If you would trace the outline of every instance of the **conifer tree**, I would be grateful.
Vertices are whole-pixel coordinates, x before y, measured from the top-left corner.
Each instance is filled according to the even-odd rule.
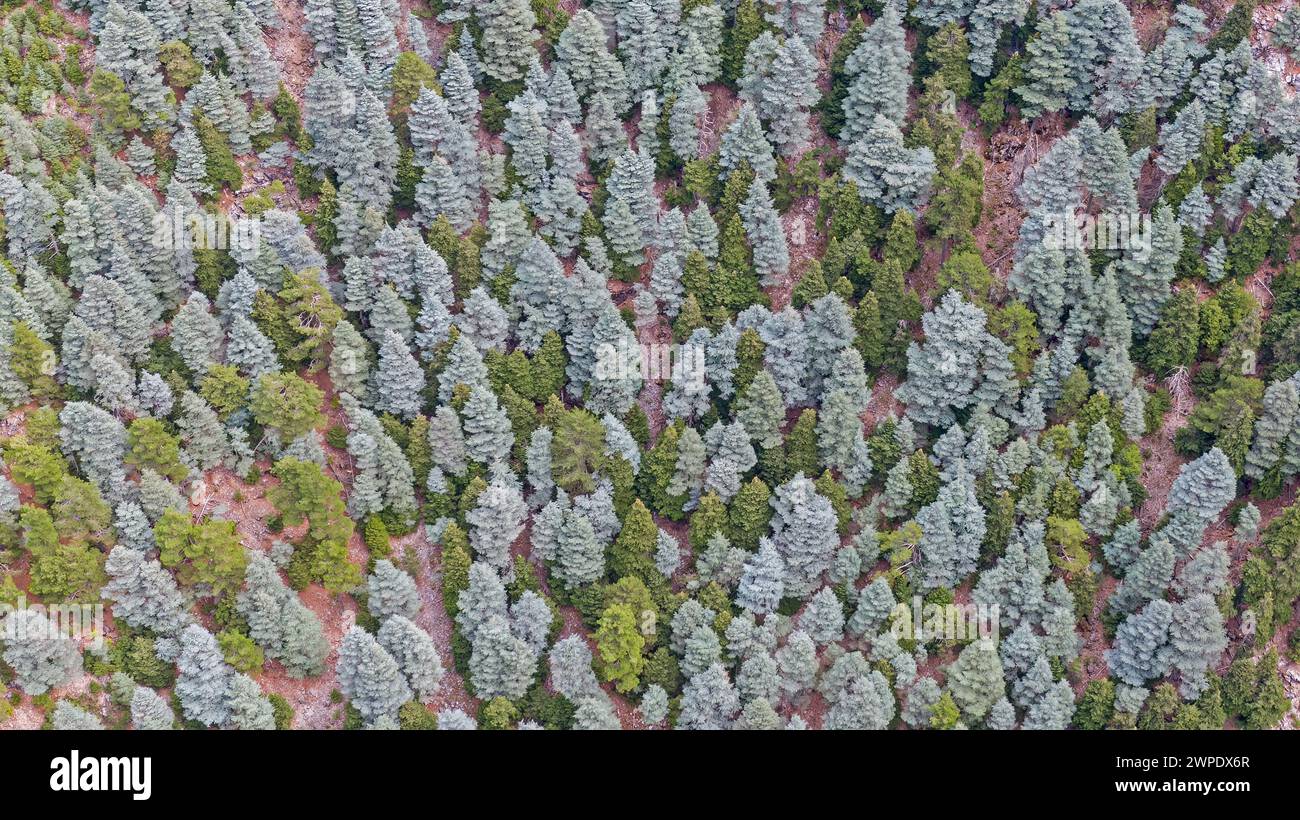
[[[1172,515],[1184,510],[1203,523],[1207,523],[1217,517],[1235,496],[1236,478],[1228,459],[1219,448],[1215,447],[1193,462],[1183,466],[1170,489],[1167,509]]]
[[[51,716],[50,727],[56,731],[92,731],[105,729],[99,719],[85,710],[65,700],[60,700],[55,705]]]
[[[185,718],[210,726],[224,724],[231,714],[227,696],[234,673],[224,660],[216,639],[212,634],[197,624],[190,624],[180,635],[180,653],[177,662],[179,673],[175,686],[175,692],[180,701]]]
[[[142,686],[135,686],[129,705],[133,727],[137,730],[148,731],[171,730],[175,722],[175,716],[170,705],[153,690]]]
[[[707,99],[698,86],[693,83],[689,83],[680,89],[672,104],[668,120],[670,137],[669,144],[673,152],[685,162],[700,158],[700,122],[707,106]]]
[[[886,728],[896,713],[896,704],[888,683],[880,672],[874,670],[869,673],[852,677],[834,697],[834,701],[826,716],[825,727],[829,729],[864,729],[877,730]]]
[[[243,730],[275,730],[274,711],[270,700],[264,696],[260,686],[246,674],[238,673],[231,678],[227,701],[230,710],[229,725],[233,728]]]
[[[589,517],[575,511],[565,516],[557,534],[557,574],[566,584],[575,587],[596,581],[604,573],[604,550]]]
[[[730,727],[741,706],[738,695],[724,667],[719,663],[715,663],[688,681],[684,687],[680,710],[676,725],[677,729],[725,729]]]
[[[582,637],[576,634],[571,634],[555,643],[549,653],[550,682],[552,689],[574,702],[599,692],[599,684],[593,671],[591,651]]]
[[[501,408],[494,393],[486,386],[471,388],[469,398],[464,407],[463,427],[466,454],[472,460],[488,465],[507,459],[514,442],[514,437],[509,419]]]
[[[375,403],[376,410],[409,419],[419,413],[423,405],[422,391],[425,385],[424,374],[400,335],[392,330],[386,330],[379,348],[378,363],[373,375]]]
[[[476,556],[504,572],[509,563],[509,548],[522,532],[527,509],[520,491],[511,481],[496,479],[478,497],[476,505],[465,517],[469,528],[469,536]]]
[[[855,143],[868,138],[871,131],[876,128],[873,122],[877,114],[900,127],[907,113],[907,96],[910,83],[910,57],[905,46],[905,33],[897,10],[887,3],[882,15],[864,32],[860,43],[845,62],[845,70],[852,79],[843,104],[845,124],[840,137],[846,142]]]
[[[555,54],[580,97],[590,104],[593,97],[604,97],[615,117],[625,109],[628,102],[628,83],[623,65],[606,47],[607,33],[600,20],[589,9],[582,9],[572,17],[555,46]]]
[[[908,148],[904,145],[902,133],[897,126],[883,115],[877,114],[863,126],[862,135],[848,144],[848,155],[845,166],[845,178],[855,183],[863,200],[876,205],[889,213],[904,210],[916,211],[926,201],[935,169],[934,154],[929,147]]]
[[[799,473],[794,478],[777,488],[771,501],[775,514],[772,520],[772,540],[784,564],[786,595],[802,597],[815,589],[819,578],[829,567],[839,540],[836,533],[837,521],[829,500],[817,493],[811,481]]]
[[[613,682],[619,692],[629,692],[639,684],[644,662],[642,652],[645,641],[637,626],[637,617],[631,606],[624,604],[613,604],[605,609],[601,616],[595,635],[599,656],[599,671],[602,678],[608,682]]]
[[[1297,379],[1270,382],[1264,393],[1262,413],[1254,427],[1254,438],[1245,461],[1245,475],[1258,480],[1282,462],[1287,440],[1295,435],[1294,431],[1300,416],[1300,393],[1297,389]]]
[[[110,580],[102,589],[103,596],[113,603],[114,616],[134,627],[151,630],[160,635],[174,635],[179,633],[189,621],[183,600],[174,580],[155,559],[147,558],[145,552],[120,544],[110,552],[105,568]]]
[[[778,446],[783,442],[782,429],[785,419],[785,402],[771,374],[765,369],[759,371],[739,398],[736,404],[735,416],[758,447],[766,449]]]
[[[372,356],[370,345],[350,321],[338,321],[334,327],[328,371],[331,382],[339,392],[346,392],[363,401],[366,399]]]
[[[1167,174],[1176,174],[1189,162],[1199,156],[1206,126],[1205,110],[1199,100],[1194,100],[1178,112],[1174,120],[1161,129],[1159,140],[1161,153],[1156,160],[1157,167]]]
[[[806,381],[809,377],[808,342],[802,317],[790,307],[780,312],[771,314],[761,325],[758,330],[764,346],[764,363],[782,393],[787,407],[800,406],[806,402],[808,395]]]
[[[475,562],[469,567],[467,587],[458,595],[457,604],[456,624],[467,639],[472,642],[479,628],[490,618],[498,615],[504,617],[508,614],[506,592],[500,577],[492,567],[484,562]]]
[[[372,614],[381,620],[393,615],[400,615],[409,619],[415,617],[419,609],[419,598],[414,581],[409,575],[397,568],[388,559],[381,559],[375,563],[374,571],[368,579],[369,596],[367,602],[367,607]]]
[[[810,600],[808,605],[800,616],[799,625],[816,643],[824,645],[840,640],[843,636],[845,622],[841,602],[829,587],[823,587]]]
[[[209,301],[201,292],[193,291],[172,322],[172,341],[173,347],[193,373],[206,373],[208,364],[215,360],[223,334],[220,325],[209,311]]]
[[[492,616],[480,627],[473,641],[473,652],[470,659],[471,679],[478,697],[489,698],[500,696],[515,699],[522,697],[532,682],[537,664],[537,659],[528,645],[510,632],[507,622],[501,616]]]
[[[396,662],[415,696],[419,701],[428,702],[436,695],[444,670],[432,638],[422,629],[405,616],[397,614],[385,619],[376,636],[378,642]]]
[[[1187,698],[1198,698],[1210,684],[1206,673],[1216,665],[1228,642],[1221,614],[1210,595],[1204,592],[1193,595],[1174,607],[1169,629],[1171,667],[1180,672],[1180,693]]]
[[[992,382],[991,374],[981,377],[981,370],[999,359],[1006,363],[1005,347],[985,330],[987,318],[979,307],[966,302],[953,290],[943,296],[938,308],[922,317],[926,340],[924,344],[913,343],[908,350],[908,380],[899,390],[899,399],[906,403],[908,416],[917,422],[943,427],[949,427],[955,418],[955,410],[970,406],[991,393],[1000,393],[1011,386]]]
[[[740,207],[747,235],[752,245],[754,265],[760,277],[761,284],[765,287],[771,287],[789,271],[789,251],[780,219],[773,206],[765,184],[756,177],[749,189],[749,195]]]
[[[1033,117],[1061,109],[1069,103],[1067,96],[1075,89],[1069,68],[1071,37],[1067,13],[1060,11],[1054,11],[1039,18],[1034,38],[1027,45],[1027,57],[1023,69],[1026,84],[1015,89],[1022,102],[1022,109],[1026,116]]]
[[[711,428],[705,442],[713,453],[705,472],[704,490],[717,494],[722,501],[729,502],[739,490],[742,478],[758,461],[744,426],[738,421],[728,425],[718,424]]]
[[[781,556],[773,542],[766,538],[760,540],[759,550],[746,563],[737,593],[737,604],[746,610],[761,615],[774,611],[779,604],[784,592],[784,579],[785,571]]]
[[[35,609],[20,609],[10,613],[0,625],[0,635],[4,640],[3,660],[14,672],[16,685],[31,696],[38,696],[67,683],[80,673],[82,668],[82,656],[76,643],[68,636],[60,633],[43,612]]]
[[[400,706],[412,698],[412,692],[395,659],[368,633],[354,625],[345,636],[339,650],[339,657],[336,669],[340,690],[347,696],[368,725],[383,717],[395,719]]]
[[[1124,682],[1134,686],[1143,686],[1147,680],[1163,676],[1168,670],[1170,663],[1169,632],[1173,617],[1173,609],[1169,603],[1162,599],[1152,601],[1120,624],[1112,648],[1107,653],[1107,661],[1114,675]]]
[[[771,146],[766,137],[755,106],[749,103],[744,103],[733,121],[723,131],[720,143],[719,163],[729,176],[747,163],[756,180],[768,181],[776,177],[776,166]]]
[[[1002,669],[996,652],[982,642],[976,641],[969,644],[962,650],[957,659],[948,669],[948,687],[957,705],[968,720],[977,721],[985,717],[996,702],[1004,697],[1005,687]]]

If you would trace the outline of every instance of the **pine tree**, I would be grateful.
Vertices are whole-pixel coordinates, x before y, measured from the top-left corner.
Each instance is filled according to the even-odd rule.
[[[62,633],[41,611],[34,609],[20,609],[10,613],[0,625],[0,637],[4,638],[3,660],[14,671],[16,685],[29,695],[38,696],[67,683],[80,673],[82,668],[82,656],[77,644],[67,635]]]
[[[785,591],[788,596],[803,597],[816,588],[819,577],[829,567],[839,540],[836,533],[837,519],[829,501],[817,493],[811,481],[799,473],[794,478],[777,488],[771,502],[775,514],[772,521],[772,540],[785,566]]]
[[[966,646],[948,670],[948,688],[964,717],[971,721],[978,721],[988,714],[993,705],[1004,697],[1005,688],[1001,666],[996,652],[982,642],[976,641]]]
[[[142,686],[135,686],[129,704],[133,727],[140,731],[172,730],[175,722],[175,716],[170,705],[153,690]]]
[[[581,700],[599,692],[599,684],[593,670],[591,652],[581,635],[571,634],[555,643],[549,654],[550,683],[554,690],[572,701]]]
[[[1180,672],[1180,694],[1189,699],[1199,697],[1209,684],[1206,673],[1215,666],[1227,645],[1227,638],[1222,617],[1210,594],[1204,592],[1194,595],[1174,607],[1169,629],[1170,651],[1170,666]]]
[[[512,482],[499,479],[492,482],[478,497],[476,505],[465,517],[469,528],[469,537],[476,556],[504,572],[510,562],[509,549],[522,532],[527,509],[520,491]]]
[[[198,624],[190,624],[180,635],[180,653],[177,663],[179,674],[175,686],[175,692],[180,701],[185,718],[210,726],[224,724],[230,717],[230,708],[226,699],[234,673],[226,663],[214,636]]]
[[[231,678],[227,699],[230,715],[229,719],[231,727],[242,730],[275,730],[274,711],[271,702],[263,695],[260,685],[246,674],[238,673]]]
[[[354,625],[346,634],[340,647],[337,671],[339,688],[347,696],[368,725],[383,717],[396,718],[398,708],[412,698],[412,692],[395,659],[368,633]]]
[[[613,682],[619,692],[629,692],[639,684],[644,662],[642,652],[645,640],[637,626],[637,616],[631,607],[625,604],[615,604],[606,608],[601,616],[595,636],[600,660],[599,667],[600,676],[607,682]]]
[[[738,695],[721,663],[715,663],[688,681],[683,690],[681,705],[676,725],[677,729],[728,729],[741,707]]]
[[[171,635],[179,633],[189,621],[182,597],[172,577],[156,560],[147,558],[145,552],[120,544],[110,552],[105,568],[110,580],[102,589],[103,596],[113,603],[113,616],[134,627],[151,630],[160,635]]]
[[[1215,447],[1204,455],[1192,462],[1183,466],[1169,491],[1167,510],[1172,514],[1184,511],[1206,524],[1216,518],[1236,495],[1236,476],[1227,458],[1219,448]]]
[[[785,420],[785,403],[775,381],[770,373],[761,369],[739,398],[736,405],[736,418],[759,447],[765,449],[779,446],[783,440],[781,428]]]
[[[435,696],[444,673],[440,658],[432,639],[427,633],[405,616],[397,614],[385,619],[376,636],[378,642],[396,662],[416,698],[427,703]]]
[[[408,574],[397,568],[388,559],[381,559],[375,563],[374,570],[368,580],[369,595],[366,606],[374,616],[382,620],[397,614],[411,620],[418,614],[420,601],[414,581]]]
[[[926,201],[935,169],[935,160],[932,150],[925,146],[908,149],[904,144],[902,133],[896,125],[881,114],[877,114],[864,127],[862,135],[849,144],[844,177],[857,185],[859,194],[864,201],[877,205],[888,213],[893,213],[901,209],[915,211]]]
[[[536,670],[537,660],[530,647],[520,639],[511,634],[505,620],[499,616],[492,616],[478,631],[473,641],[473,651],[470,660],[471,679],[476,693],[481,698],[501,696],[516,700],[523,696],[531,684]]]
[[[719,164],[729,176],[746,164],[754,174],[754,179],[766,182],[775,178],[776,174],[775,158],[762,126],[755,106],[749,103],[743,103],[735,119],[724,129],[720,142]]]
[[[566,515],[557,533],[557,574],[568,586],[575,587],[596,581],[604,572],[604,550],[589,517],[575,511]]]
[[[907,112],[907,99],[910,82],[910,57],[905,46],[905,33],[897,10],[887,3],[883,13],[863,34],[861,42],[849,56],[844,68],[851,78],[847,96],[842,103],[846,122],[840,136],[843,141],[853,143],[866,139],[876,127],[873,122],[878,114],[898,126],[902,124]]]
[[[1143,686],[1147,680],[1163,676],[1170,666],[1169,631],[1173,616],[1173,609],[1169,603],[1157,598],[1119,625],[1112,647],[1107,653],[1107,661],[1114,675],[1121,680],[1133,686]]]

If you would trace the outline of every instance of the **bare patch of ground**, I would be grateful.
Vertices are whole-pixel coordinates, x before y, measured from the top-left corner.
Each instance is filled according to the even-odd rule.
[[[1015,242],[1023,219],[1023,213],[1015,193],[1027,168],[1032,166],[1066,130],[1065,118],[1059,114],[1051,114],[1026,122],[1017,117],[1011,120],[989,140],[984,158],[984,195],[980,222],[975,231],[975,239],[984,260],[994,274],[1005,281],[1010,272]]]
[[[298,104],[302,104],[305,87],[315,65],[314,48],[310,37],[307,33],[304,6],[294,0],[274,0],[281,24],[271,31],[269,39],[272,55],[279,67],[283,83]]]

